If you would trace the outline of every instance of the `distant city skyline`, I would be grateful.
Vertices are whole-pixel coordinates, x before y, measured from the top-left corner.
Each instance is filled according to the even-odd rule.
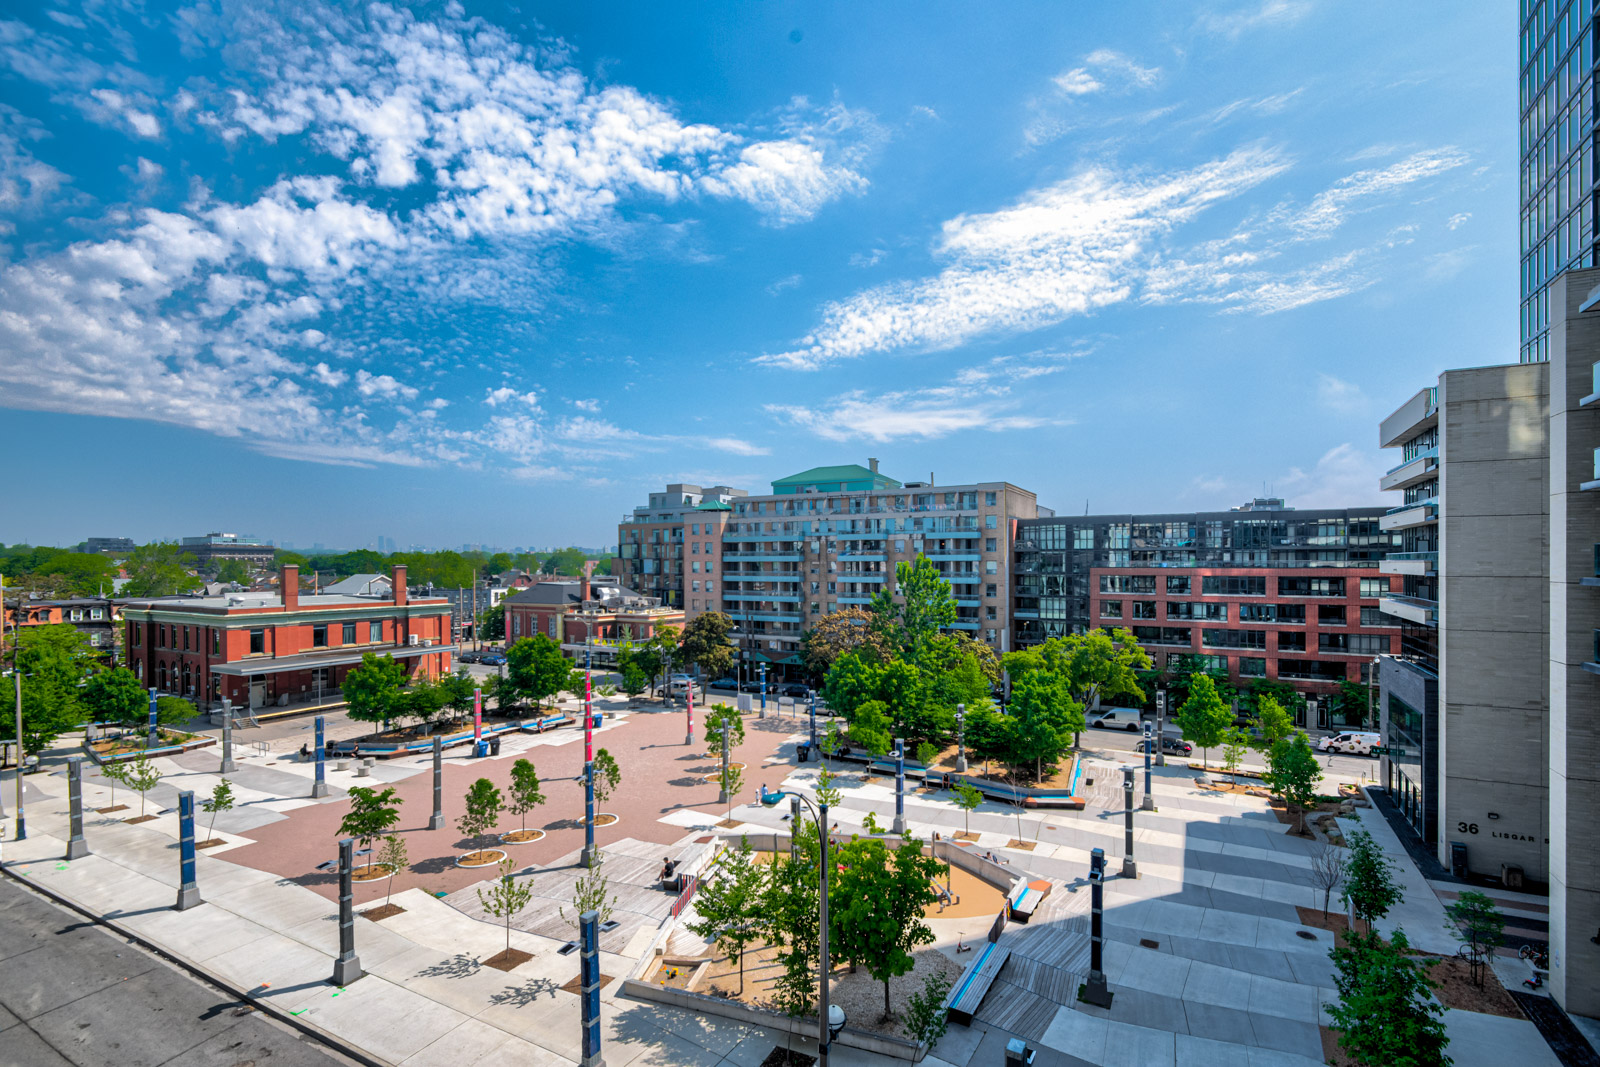
[[[879,458],[892,475],[956,482],[1001,474],[1060,512],[1227,509],[1271,486],[1299,507],[1376,505],[1382,401],[1445,367],[1515,360],[1518,348],[1518,81],[1513,8],[1235,0],[1192,11],[1159,4],[833,7],[712,1],[698,6],[444,5],[417,9],[262,2],[217,18],[149,19],[136,11],[13,8],[0,42],[0,421],[8,478],[0,541],[71,543],[99,528],[145,541],[221,528],[273,531],[299,544],[611,543],[620,517],[672,481],[762,488],[796,470]]]

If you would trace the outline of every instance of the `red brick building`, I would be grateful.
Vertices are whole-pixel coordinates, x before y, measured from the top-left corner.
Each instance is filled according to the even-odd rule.
[[[126,663],[146,685],[194,700],[203,710],[218,707],[225,696],[236,705],[257,708],[336,700],[345,674],[369,651],[391,657],[402,664],[408,677],[436,677],[451,670],[451,615],[449,602],[442,598],[410,599],[403,565],[394,567],[391,596],[301,595],[297,566],[284,566],[279,593],[247,593],[125,601],[123,608]]]
[[[663,607],[657,598],[642,596],[609,577],[585,578],[552,581],[544,580],[504,597],[506,642],[542,634],[560,642],[564,650],[575,657],[582,655],[589,641],[597,663],[610,662],[617,644],[650,639],[661,625],[683,626],[683,609]]]

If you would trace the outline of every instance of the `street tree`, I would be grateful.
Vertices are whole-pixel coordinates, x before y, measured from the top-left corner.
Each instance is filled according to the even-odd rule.
[[[767,867],[757,862],[748,837],[742,837],[739,847],[728,849],[721,853],[710,877],[701,882],[696,892],[694,908],[699,920],[686,924],[691,933],[714,942],[731,963],[738,964],[740,971],[740,995],[744,993],[745,949],[763,939],[766,920],[763,907],[767,884]]]
[[[1233,783],[1237,785],[1239,771],[1249,744],[1249,735],[1243,730],[1233,725],[1224,730],[1222,737],[1224,768],[1229,774]],[[1161,739],[1155,739],[1154,743],[1159,744]]]
[[[948,870],[944,863],[922,853],[922,842],[908,835],[892,850],[879,838],[856,839],[839,847],[839,872],[830,892],[830,937],[841,958],[863,967],[884,986],[884,1020],[893,1018],[889,986],[890,979],[910,971],[916,965],[911,950],[934,941],[934,934],[923,920],[924,909],[939,899],[932,884]]]
[[[1325,918],[1328,914],[1332,893],[1341,886],[1345,877],[1346,849],[1323,842],[1312,855],[1310,871],[1313,887],[1321,891],[1323,899],[1322,910]]]
[[[506,638],[505,623],[505,607],[502,603],[487,609],[480,614],[478,625],[478,637],[480,641],[493,642],[501,642]]]
[[[409,862],[407,844],[403,837],[395,833],[384,834],[377,856],[377,862],[389,872],[389,877],[385,904],[390,903],[394,884],[394,876],[406,868]]]
[[[815,789],[815,796],[818,802],[827,805],[831,808],[838,806],[842,799],[842,791],[834,784],[839,776],[824,764],[818,771],[817,782]]]
[[[360,665],[348,672],[343,681],[342,690],[349,718],[362,722],[372,723],[386,729],[400,702],[405,679],[404,668],[393,658],[366,651],[362,657]]]
[[[680,632],[678,627],[667,625],[656,628],[652,637],[642,643],[641,650],[650,658],[640,662],[651,664],[649,671],[652,682],[659,678],[659,687],[664,702],[670,695],[667,682],[674,665],[680,662],[679,637]]]
[[[1270,752],[1277,743],[1290,735],[1293,730],[1293,721],[1290,714],[1276,698],[1268,694],[1259,698],[1256,704],[1256,716],[1257,729],[1260,735],[1260,746],[1263,751]]]
[[[916,745],[915,752],[916,761],[926,767],[931,766],[940,753],[939,747],[929,742],[924,741]]]
[[[401,800],[395,787],[376,788],[352,787],[349,791],[350,806],[341,821],[336,836],[354,838],[366,849],[398,823]],[[369,850],[367,866],[369,870],[373,859]]]
[[[1014,679],[1008,713],[1004,720],[1006,728],[1006,761],[1013,764],[1032,765],[1035,781],[1044,780],[1044,765],[1054,765],[1071,745],[1074,734],[1082,730],[1085,724],[1082,705],[1073,699],[1064,676],[1049,670],[1031,670]]]
[[[228,779],[224,776],[214,787],[210,796],[202,802],[202,809],[213,817],[208,828],[208,838],[214,838],[216,816],[223,812],[232,810],[235,805],[235,797]]]
[[[506,677],[517,696],[531,701],[536,706],[562,690],[572,674],[572,664],[563,653],[559,644],[548,636],[542,634],[523,638],[512,643],[506,651],[507,664]]]
[[[84,702],[84,681],[98,669],[93,652],[84,635],[69,624],[52,624],[26,627],[11,632],[14,648],[14,667],[21,675],[22,749],[29,755],[41,752],[63,734],[79,728],[90,714]],[[15,739],[15,717],[10,714],[0,714],[0,738]]]
[[[1446,907],[1448,919],[1447,927],[1468,949],[1472,977],[1475,984],[1482,988],[1484,984],[1487,959],[1502,942],[1506,919],[1487,895],[1475,890],[1466,890],[1460,893],[1456,901]]]
[[[1258,715],[1261,702],[1268,699],[1275,701],[1288,715],[1291,721],[1303,721],[1306,708],[1305,698],[1291,683],[1280,679],[1257,678],[1238,692],[1238,706],[1241,714],[1248,716]],[[1219,693],[1226,702],[1231,698],[1219,683]]]
[[[1305,834],[1305,812],[1317,804],[1316,785],[1324,775],[1304,732],[1297,731],[1289,737],[1278,741],[1269,755],[1269,767],[1265,777],[1269,788],[1283,799],[1287,807],[1299,813],[1297,833]]]
[[[1344,887],[1341,893],[1341,899],[1357,919],[1364,920],[1370,930],[1372,922],[1387,915],[1388,911],[1403,899],[1403,888],[1398,879],[1393,863],[1370,834],[1364,830],[1356,830],[1347,836],[1348,854]]]
[[[880,618],[865,607],[851,606],[825,615],[801,636],[801,657],[808,671],[816,678],[824,678],[839,657],[847,653],[861,651],[882,663],[892,658],[893,650]]]
[[[489,778],[478,778],[465,794],[465,811],[457,821],[457,830],[466,837],[479,840],[489,835],[497,826],[501,815],[505,809],[502,794]]]
[[[852,743],[861,747],[874,756],[883,756],[889,751],[891,742],[890,734],[891,724],[887,707],[880,701],[867,701],[857,707],[849,723],[849,736]]]
[[[1346,720],[1352,719],[1362,726],[1374,722],[1376,718],[1372,707],[1373,687],[1345,678],[1340,683],[1337,695],[1338,705]]]
[[[731,669],[734,661],[734,647],[729,637],[735,626],[732,617],[720,611],[711,611],[698,615],[683,629],[679,644],[679,653],[684,661],[696,665],[709,678],[719,677]]]
[[[946,998],[953,983],[950,977],[942,972],[935,972],[928,975],[922,990],[912,994],[908,999],[904,1029],[912,1040],[924,1046],[930,1052],[947,1031],[949,1015]]]
[[[722,747],[722,738],[725,731],[728,735],[730,752],[734,751],[745,741],[745,729],[743,717],[736,707],[725,704],[716,704],[706,710],[703,727],[703,732],[708,754],[712,758],[720,758]]]
[[[163,597],[194,591],[200,587],[201,581],[193,572],[198,563],[194,555],[183,551],[176,542],[158,542],[136,547],[122,565],[130,579],[121,592],[122,597]]]
[[[896,564],[895,588],[892,594],[886,588],[876,595],[869,606],[872,613],[877,615],[905,658],[917,664],[927,643],[942,628],[952,626],[959,617],[950,582],[941,575],[936,564],[919,551],[913,561],[902,561]]]
[[[506,953],[510,954],[510,938],[512,918],[531,902],[532,890],[530,885],[517,883],[514,877],[515,863],[509,857],[499,865],[500,876],[488,889],[478,888],[477,893],[481,904],[487,914],[505,921]]]
[[[772,1000],[777,1009],[794,1018],[811,1013],[815,1001],[819,962],[819,902],[820,836],[815,824],[807,818],[791,829],[792,852],[774,856],[768,867],[768,874],[760,910],[765,919],[765,938],[775,949],[774,955],[781,972],[772,982]],[[837,868],[837,853],[831,853],[829,866]],[[837,899],[830,888],[830,901]]]
[[[1200,674],[1192,677],[1188,697],[1179,709],[1175,720],[1182,732],[1183,738],[1203,748],[1203,766],[1208,766],[1208,750],[1222,743],[1224,732],[1233,722],[1233,715],[1228,705],[1220,697],[1212,680],[1208,675]]]
[[[624,652],[620,656],[621,676],[621,689],[633,701],[650,686],[650,678],[648,671],[638,664],[635,658],[636,653]]]
[[[141,800],[140,811],[140,819],[145,816],[147,795],[160,781],[162,776],[160,771],[142,752],[132,760],[125,762],[122,779],[128,786],[138,792]]]
[[[532,762],[524,758],[516,760],[511,769],[511,782],[508,790],[510,802],[507,810],[521,819],[520,830],[526,834],[526,816],[546,801],[536,769]]]
[[[575,880],[573,892],[574,911],[570,914],[563,908],[557,907],[562,919],[576,930],[580,929],[581,916],[586,912],[592,910],[597,912],[600,925],[609,920],[616,902],[616,896],[610,893],[608,879],[604,872],[604,854],[597,851],[592,865]]]
[[[1444,1052],[1448,1045],[1442,1005],[1431,995],[1435,986],[1428,973],[1434,962],[1412,955],[1404,931],[1396,930],[1392,941],[1386,941],[1376,932],[1349,931],[1346,945],[1331,949],[1339,1001],[1326,1007],[1341,1050],[1353,1065],[1361,1067],[1449,1067],[1454,1061]]]
[[[720,791],[726,798],[725,821],[731,823],[731,808],[736,799],[737,794],[743,785],[743,775],[741,770],[733,761],[719,769],[718,777]]]
[[[597,803],[604,804],[620,784],[621,776],[617,762],[607,749],[602,747],[594,753],[594,794]]]
[[[970,813],[980,806],[984,799],[982,792],[968,782],[961,782],[954,790],[956,804],[964,811],[964,836],[971,838],[970,823]]]
[[[83,703],[90,717],[96,722],[134,725],[145,719],[148,707],[148,693],[133,672],[123,667],[117,667],[90,675],[81,692]]]

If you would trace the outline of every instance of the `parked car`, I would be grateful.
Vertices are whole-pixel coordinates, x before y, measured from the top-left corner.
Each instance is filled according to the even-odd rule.
[[[1382,745],[1379,734],[1372,732],[1347,732],[1321,738],[1318,744],[1319,751],[1364,755],[1370,755],[1373,748]]]
[[[478,662],[491,666],[500,666],[504,665],[508,662],[506,656],[502,653],[494,651],[490,651],[482,654]]]
[[[1163,736],[1161,743],[1161,751],[1168,754],[1188,756],[1192,753],[1193,747],[1189,742],[1169,736]],[[1135,745],[1134,752],[1144,753],[1150,746],[1149,740],[1141,740]]]
[[[748,679],[739,683],[738,691],[746,693],[759,693],[761,690],[761,683],[759,679]]]
[[[796,683],[788,683],[778,687],[778,695],[799,699],[805,699],[809,697],[811,691],[807,685]]]
[[[482,653],[470,650],[464,650],[459,652],[454,656],[457,663],[476,663],[481,661]]]
[[[1088,725],[1095,728],[1112,729],[1124,729],[1130,731],[1140,731],[1142,719],[1139,710],[1123,708],[1104,709],[1090,720]]]
[[[707,688],[712,689],[730,691],[737,691],[739,686],[738,680],[731,676],[725,676],[714,680],[707,683]]]

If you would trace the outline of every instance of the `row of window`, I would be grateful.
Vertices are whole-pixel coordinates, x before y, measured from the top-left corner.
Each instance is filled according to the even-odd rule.
[[[930,510],[941,508],[963,510],[977,510],[979,493],[973,491],[869,497],[822,497],[807,495],[801,498],[778,501],[751,501],[733,503],[733,511],[737,514],[767,514],[769,506],[772,514],[792,515],[807,513],[860,513],[874,510],[905,509]],[[997,507],[998,493],[986,490],[983,494],[985,507]]]
[[[1277,581],[1277,595],[1291,597],[1323,597],[1342,598],[1347,595],[1347,579],[1301,576],[1278,576]],[[1268,587],[1266,576],[1202,576],[1201,596],[1266,596]],[[1103,594],[1156,594],[1159,575],[1126,574],[1122,575],[1101,575],[1099,591]],[[1363,598],[1377,598],[1389,591],[1389,578],[1359,578],[1359,595]],[[1190,576],[1170,576],[1165,578],[1167,596],[1188,596],[1193,591]]]

